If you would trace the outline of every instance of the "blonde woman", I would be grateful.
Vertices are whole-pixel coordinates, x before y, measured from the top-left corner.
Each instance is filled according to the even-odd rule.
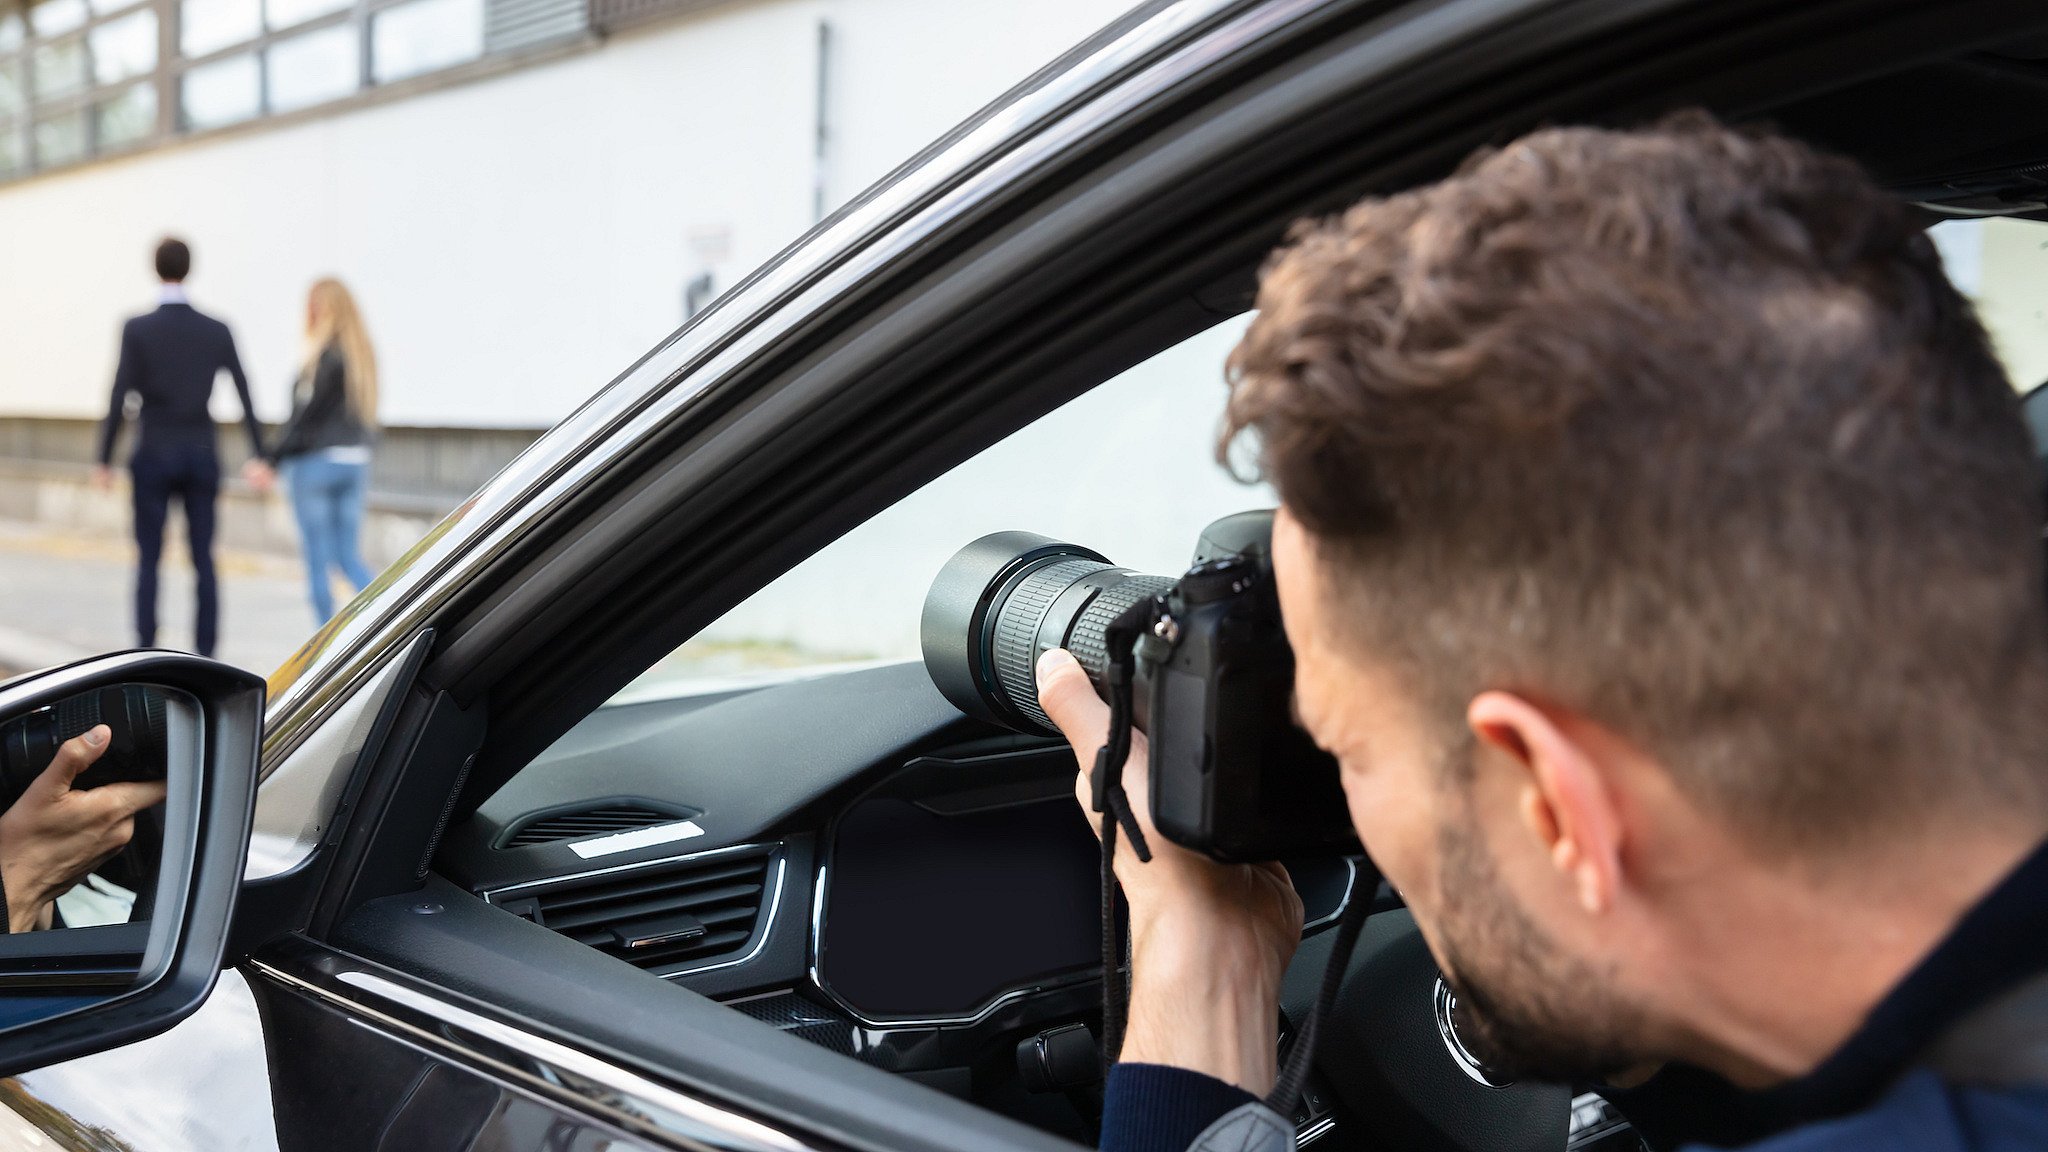
[[[286,483],[302,539],[313,611],[322,624],[335,612],[330,572],[337,567],[359,592],[372,579],[358,548],[376,420],[377,371],[374,353],[353,297],[340,281],[328,277],[313,284],[307,300],[305,360],[294,388],[291,416],[270,454]]]

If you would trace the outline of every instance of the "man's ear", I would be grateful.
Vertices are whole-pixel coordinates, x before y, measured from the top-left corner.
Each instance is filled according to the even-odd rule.
[[[1580,905],[1590,914],[1600,914],[1612,906],[1621,885],[1622,822],[1602,759],[1545,709],[1519,696],[1501,691],[1487,691],[1475,697],[1468,707],[1467,723],[1480,742],[1502,754],[1524,775],[1516,784],[1518,809],[1525,829],[1536,838],[1562,879],[1572,885]]]

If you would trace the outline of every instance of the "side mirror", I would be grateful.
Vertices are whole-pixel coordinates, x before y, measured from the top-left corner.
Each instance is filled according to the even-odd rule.
[[[125,1044],[167,1029],[201,1005],[219,973],[247,852],[265,700],[265,682],[251,673],[207,659],[157,650],[108,655],[0,684],[0,889],[4,889],[6,934],[0,936],[0,1076]]]

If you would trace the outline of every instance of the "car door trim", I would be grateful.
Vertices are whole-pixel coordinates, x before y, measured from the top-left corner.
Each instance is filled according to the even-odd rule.
[[[247,966],[262,977],[332,1005],[435,1053],[560,1105],[572,1107],[611,1127],[689,1152],[823,1152],[825,1146],[619,1066],[603,1058],[451,1002],[328,953],[318,980],[257,959]]]

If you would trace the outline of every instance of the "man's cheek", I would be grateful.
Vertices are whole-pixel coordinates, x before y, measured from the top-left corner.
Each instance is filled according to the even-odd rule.
[[[1370,775],[1348,769],[1343,770],[1342,780],[1353,825],[1370,856],[1386,880],[1398,890],[1405,888],[1404,880],[1415,875],[1416,853],[1411,842],[1414,813],[1408,811]]]

